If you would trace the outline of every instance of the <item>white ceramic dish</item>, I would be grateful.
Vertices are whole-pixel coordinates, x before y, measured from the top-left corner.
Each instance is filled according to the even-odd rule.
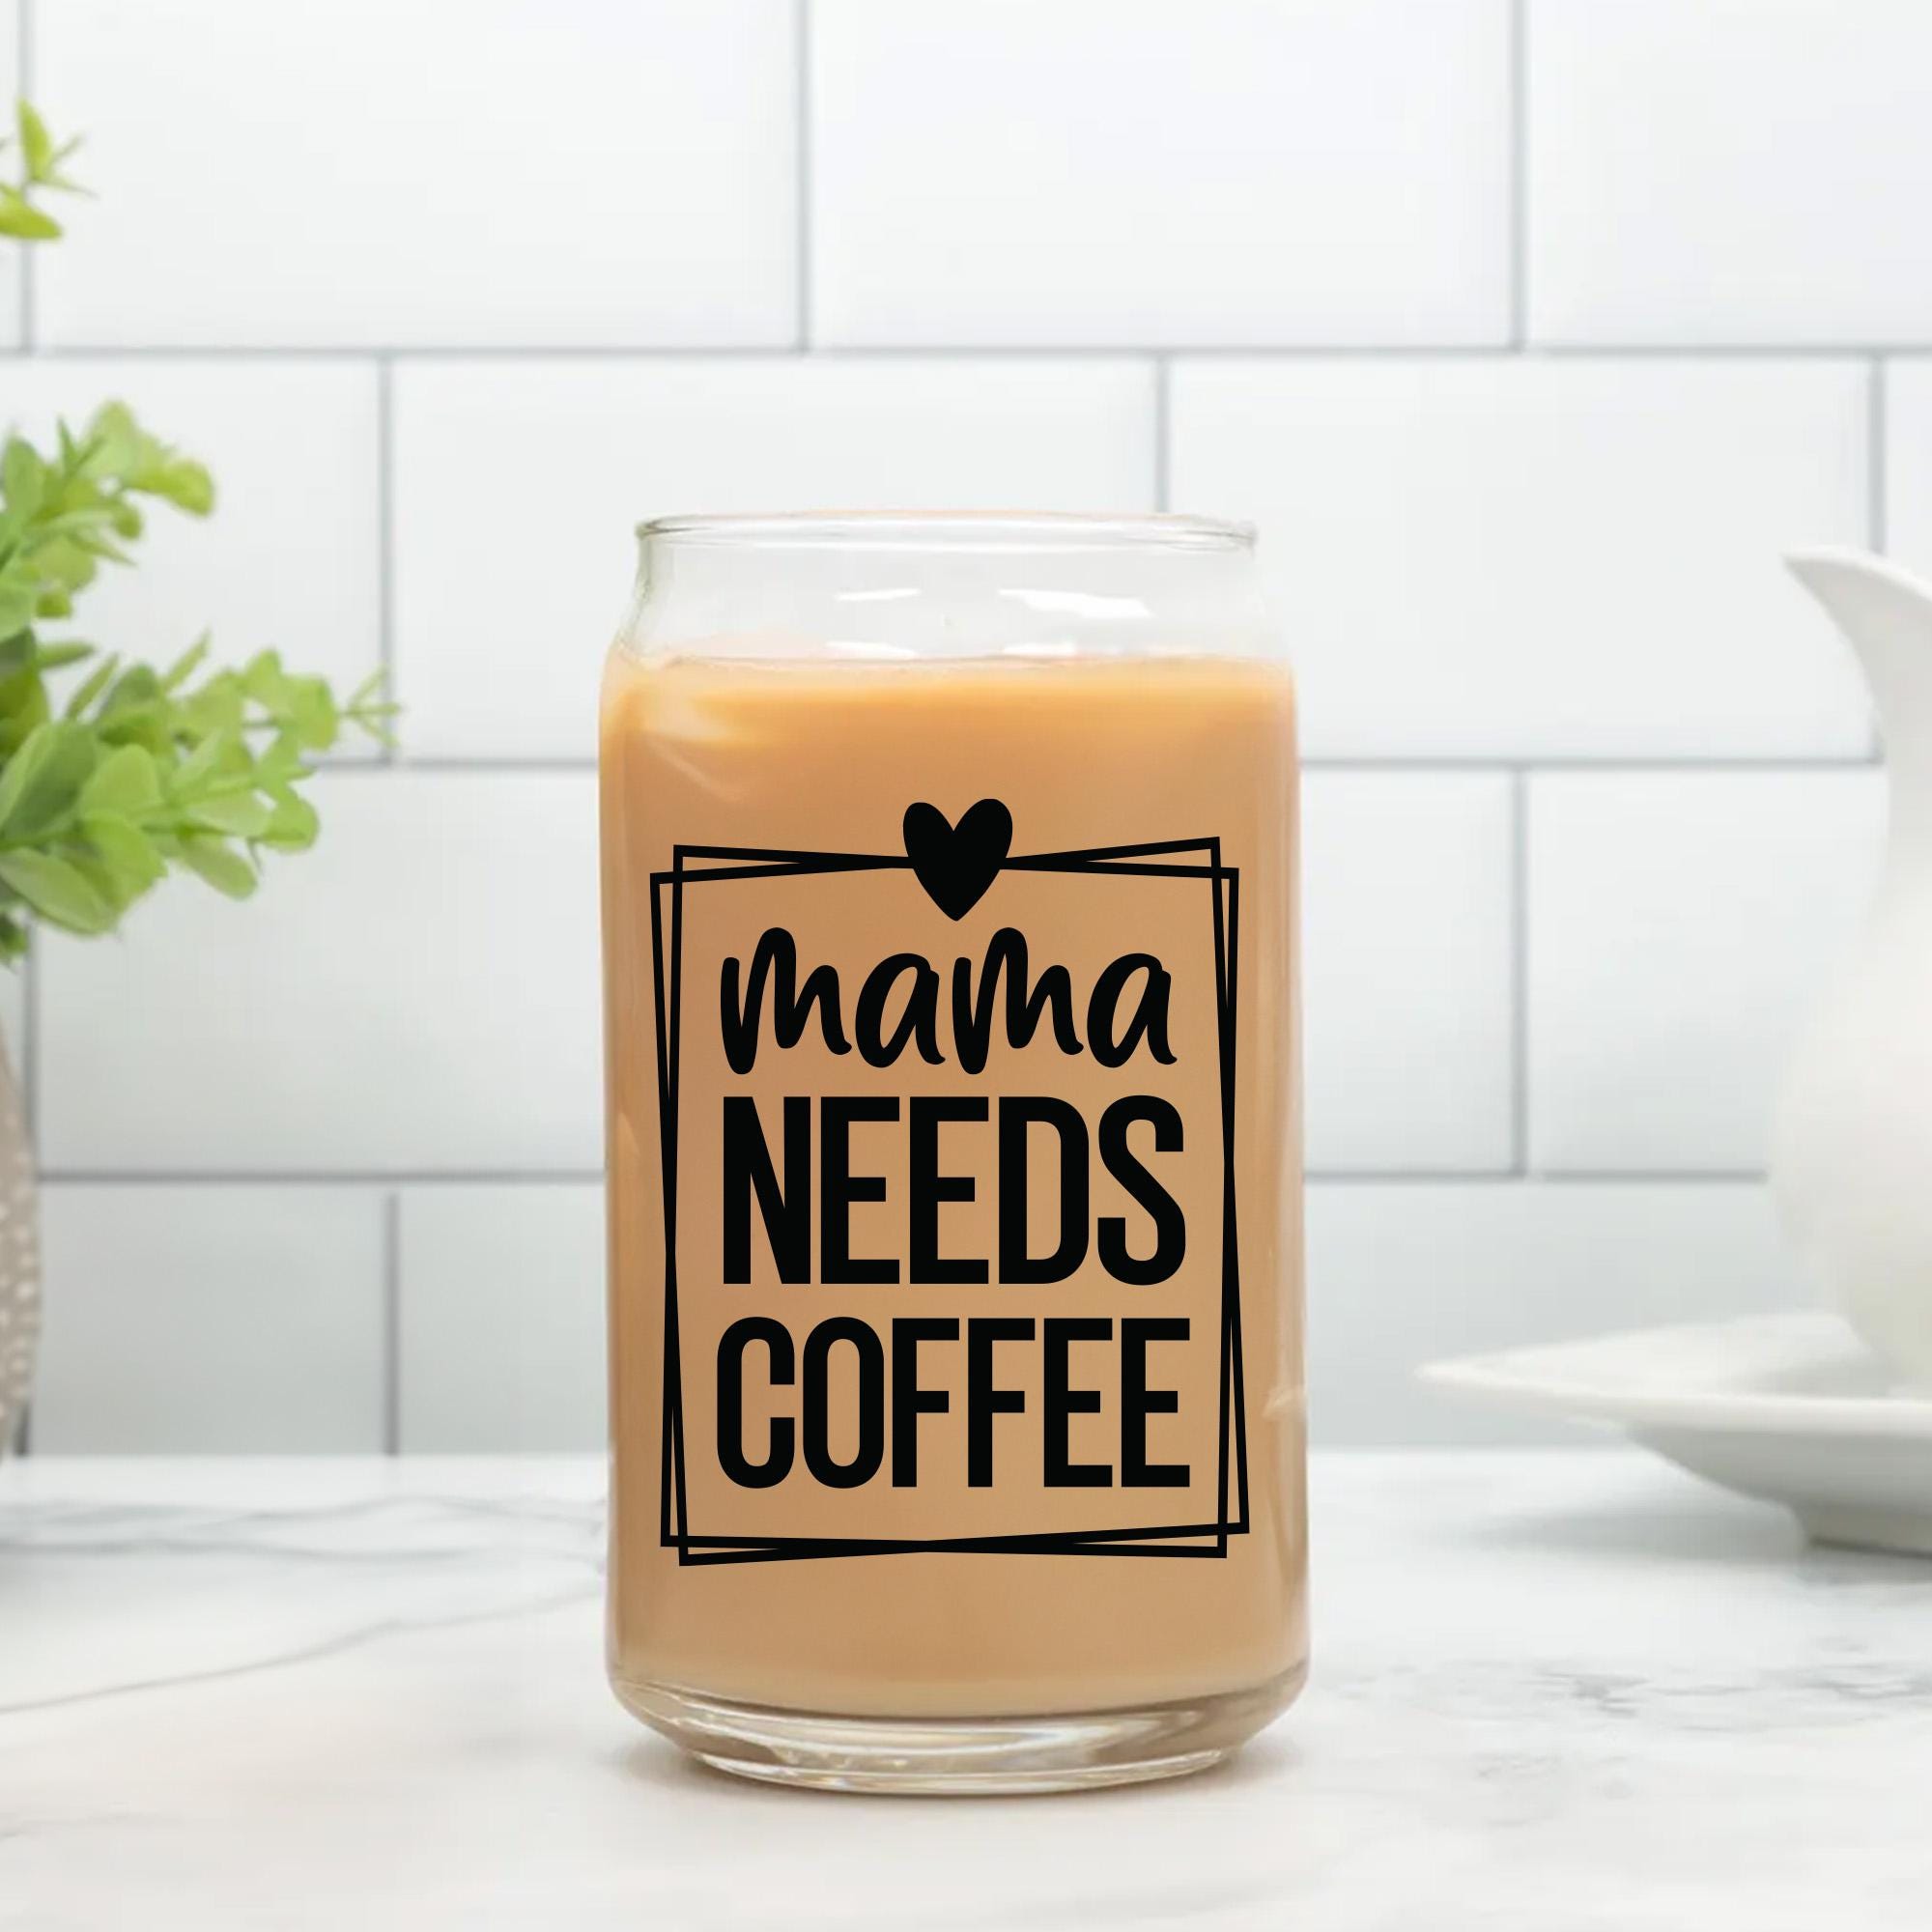
[[[1932,1554],[1932,1393],[1899,1388],[1843,1321],[1828,1314],[1767,1315],[1533,1347],[1431,1364],[1420,1372],[1427,1382],[1494,1403],[1618,1427],[1678,1464],[1725,1488],[1788,1507],[1816,1541]]]

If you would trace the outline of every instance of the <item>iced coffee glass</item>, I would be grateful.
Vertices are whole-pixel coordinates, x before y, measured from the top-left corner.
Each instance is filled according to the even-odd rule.
[[[601,735],[612,1453],[608,1658],[618,1696],[636,1715],[716,1766],[782,1783],[931,1792],[1053,1789],[1169,1776],[1212,1764],[1285,1708],[1306,1659],[1293,701],[1258,593],[1249,528],[1185,517],[809,515],[671,519],[644,526],[636,597],[607,668]]]

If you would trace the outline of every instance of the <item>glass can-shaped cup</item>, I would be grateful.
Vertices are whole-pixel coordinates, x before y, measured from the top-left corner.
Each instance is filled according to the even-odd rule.
[[[867,1790],[1005,1791],[1087,1786],[1194,1771],[1228,1753],[1292,1700],[1307,1658],[1293,688],[1259,600],[1251,529],[1179,516],[808,515],[671,519],[645,526],[636,597],[607,668],[601,736],[612,1448],[609,1667],[628,1709],[713,1765],[776,1781]]]

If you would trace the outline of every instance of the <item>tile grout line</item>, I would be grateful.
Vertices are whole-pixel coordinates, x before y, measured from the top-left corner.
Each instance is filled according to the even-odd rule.
[[[1549,754],[1527,758],[1500,754],[1349,756],[1306,755],[1300,762],[1305,774],[1347,774],[1431,777],[1576,774],[1616,777],[1743,774],[1803,776],[1849,773],[1870,770],[1876,759],[1870,751],[1805,756],[1793,754],[1739,755],[1713,754],[1680,757]],[[548,776],[587,775],[596,771],[596,755],[526,757],[506,754],[477,756],[398,755],[392,762],[366,758],[330,763],[325,768],[330,779],[377,774]]]
[[[347,1170],[241,1170],[209,1168],[179,1170],[69,1169],[43,1173],[40,1179],[49,1187],[291,1188],[336,1187],[382,1191],[384,1200],[400,1209],[401,1190],[412,1188],[500,1186],[510,1188],[582,1187],[602,1185],[605,1176],[597,1170],[434,1170],[381,1172]],[[1763,1180],[1762,1168],[1725,1167],[1568,1167],[1526,1163],[1520,1166],[1439,1166],[1325,1167],[1314,1163],[1303,1169],[1306,1181],[1322,1184],[1434,1183],[1714,1184]],[[398,1241],[395,1302],[400,1315],[400,1247]]]
[[[1510,978],[1511,987],[1511,1134],[1513,1173],[1529,1178],[1529,809],[1528,774],[1520,770],[1512,776]]]
[[[382,1418],[384,1454],[394,1457],[401,1452],[401,1195],[393,1185],[384,1195],[382,1227],[383,1414]]]
[[[18,965],[21,976],[21,1028],[19,1076],[21,1106],[33,1166],[36,1191],[44,1175],[41,1168],[40,1074],[40,947],[31,941]],[[32,1455],[33,1392],[31,1387],[15,1432],[13,1452],[23,1458]],[[39,1225],[40,1287],[43,1303],[46,1290],[44,1225],[36,1198],[35,1212]]]
[[[33,245],[19,244],[17,265],[20,345],[23,354],[33,355],[39,348],[36,313],[38,293]],[[34,87],[35,48],[32,18],[33,0],[18,0],[16,18],[15,54],[17,73],[17,96],[23,99],[31,99]]]
[[[1760,1185],[1766,1181],[1766,1171],[1758,1168],[1570,1168],[1534,1166],[1520,1172],[1494,1168],[1306,1169],[1303,1179],[1310,1184],[1357,1187],[1382,1184],[1530,1187],[1570,1185],[1590,1186]]]
[[[1164,354],[1155,354],[1152,362],[1153,395],[1152,497],[1155,510],[1165,512],[1172,508],[1171,492],[1172,358]]]
[[[379,355],[375,363],[377,389],[377,460],[376,499],[378,519],[378,657],[384,676],[384,698],[393,700],[396,693],[395,611],[394,449],[393,364],[387,355]],[[397,745],[379,745],[373,765],[393,768],[401,761]]]
[[[433,1185],[577,1186],[601,1184],[605,1177],[601,1169],[353,1169],[349,1168],[262,1169],[212,1166],[171,1169],[91,1168],[77,1167],[43,1170],[39,1178],[44,1184],[58,1186],[193,1186],[198,1185],[284,1187],[337,1186],[385,1190]]]
[[[1286,342],[1038,343],[939,341],[926,343],[810,344],[808,355],[818,360],[1130,361],[1152,355],[1207,359],[1299,362],[1333,360],[1454,360],[1749,363],[1840,361],[1878,357],[1932,355],[1932,331],[1922,338],[1845,341],[1551,340]],[[109,341],[36,344],[33,352],[59,360],[365,361],[372,357],[407,362],[734,360],[798,361],[795,317],[790,340],[766,343],[417,343],[364,341],[342,343],[118,343]],[[0,350],[0,366],[24,352]]]
[[[1868,538],[1872,551],[1884,554],[1888,541],[1889,447],[1888,442],[1889,371],[1886,357],[1876,355],[1869,365],[1867,399],[1867,440]]]
[[[38,949],[31,944],[19,963],[21,978],[21,1027],[19,1077],[21,1110],[36,1169],[39,1165],[39,1002]],[[17,281],[21,354],[31,355],[38,349],[35,316],[37,293],[32,245],[18,247]],[[31,0],[17,0],[15,53],[19,99],[31,99],[34,49],[31,22]],[[24,1460],[32,1456],[33,1401],[31,1388],[14,1431],[11,1451]],[[44,1296],[44,1239],[41,1241],[41,1289]]]
[[[1676,775],[1761,774],[1794,776],[1862,771],[1873,763],[1871,753],[1847,751],[1815,756],[1775,753],[1761,755],[1710,753],[1685,756],[1549,753],[1527,757],[1499,754],[1306,756],[1301,761],[1306,772],[1432,776],[1533,776],[1574,774],[1611,777],[1666,777]]]
[[[810,349],[813,314],[813,128],[811,107],[812,68],[811,63],[812,30],[811,0],[794,0],[793,29],[795,82],[794,106],[795,121],[794,178],[795,213],[796,352],[802,354]]]
[[[1510,277],[1509,299],[1511,345],[1519,350],[1526,346],[1528,327],[1528,0],[1511,0],[1509,23],[1509,199]]]
[[[30,943],[17,967],[21,975],[21,1033],[18,1068],[19,1095],[36,1187],[40,1179],[39,1065],[38,1058],[39,1008],[38,948]],[[30,1382],[25,1403],[14,1432],[11,1452],[23,1460],[32,1456],[33,1390]],[[39,1234],[40,1288],[43,1302],[45,1293],[44,1230]],[[0,1457],[8,1453],[7,1445],[0,1442]],[[40,1220],[38,1198],[34,1209],[38,1224]]]

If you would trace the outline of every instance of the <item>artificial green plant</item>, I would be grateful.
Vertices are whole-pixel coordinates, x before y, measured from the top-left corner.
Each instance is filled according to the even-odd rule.
[[[171,870],[185,868],[236,898],[254,891],[263,853],[302,851],[317,838],[317,812],[299,789],[313,754],[329,749],[348,725],[384,741],[394,706],[384,701],[380,671],[340,700],[326,678],[291,671],[268,649],[237,668],[208,669],[205,636],[165,668],[106,655],[62,631],[102,564],[131,565],[150,503],[205,518],[215,504],[208,469],[147,431],[124,404],[110,401],[77,433],[62,422],[51,451],[11,433],[0,451],[0,960],[19,957],[36,919],[82,935],[112,931],[128,908]],[[36,111],[23,100],[16,112],[18,178],[0,183],[0,234],[25,243],[50,242],[63,232],[43,204],[47,192],[82,192],[63,170],[77,142],[56,145]]]

